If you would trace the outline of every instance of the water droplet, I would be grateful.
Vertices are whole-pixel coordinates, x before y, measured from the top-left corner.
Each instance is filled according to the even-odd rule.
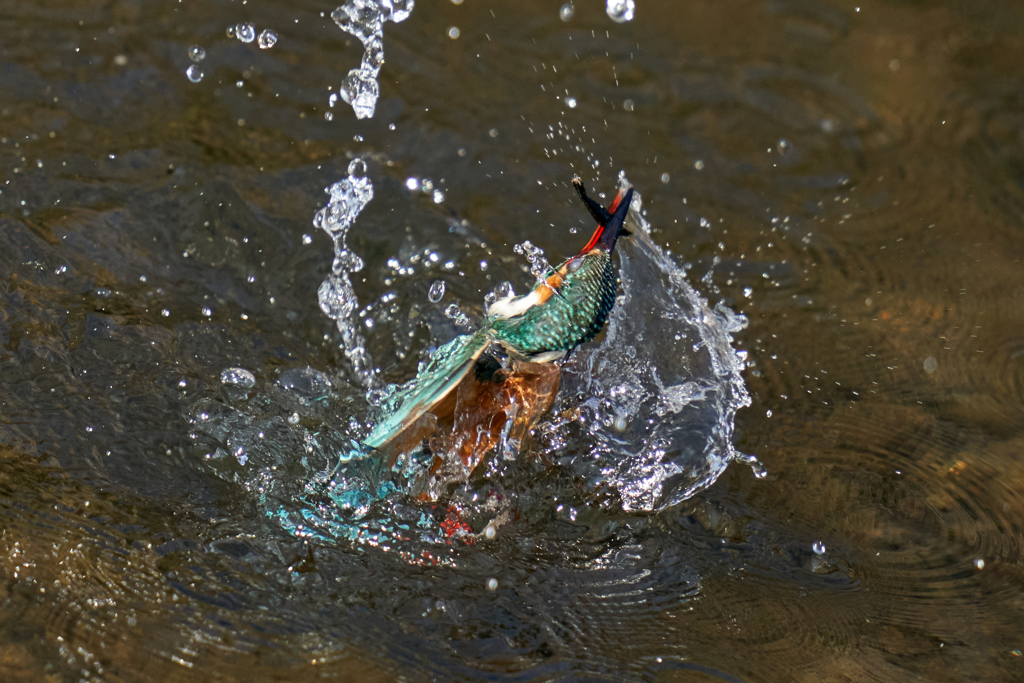
[[[496,578],[489,578],[486,584],[487,590],[492,591],[497,590],[498,586],[498,582]]]
[[[302,242],[304,245],[308,245],[312,243],[312,236],[308,234],[303,234],[302,238]]]
[[[278,39],[278,34],[273,29],[264,29],[259,35],[257,43],[261,49],[270,49],[275,45]]]
[[[256,37],[255,26],[251,23],[239,23],[234,27],[235,31],[235,37],[243,43],[251,43]]]
[[[293,414],[287,418],[288,423],[294,425],[299,423],[300,417],[297,412],[293,412]]]
[[[488,135],[492,138],[497,138],[499,133],[497,129],[496,128],[491,128],[493,129],[490,129]]]
[[[357,157],[358,158],[353,159],[348,166],[348,175],[354,178],[361,178],[365,177],[367,170],[366,164],[362,159]]]
[[[625,417],[617,414],[614,419],[613,426],[614,430],[620,433],[625,432],[628,425],[628,423]]]
[[[530,271],[538,281],[546,277],[551,270],[551,267],[544,254],[543,249],[537,247],[528,240],[516,245],[513,248],[516,253],[525,256],[530,264]]]
[[[226,30],[226,34],[229,39],[232,39],[236,37],[236,31],[234,26],[229,26]]]
[[[360,382],[367,388],[375,387],[377,380],[363,338],[358,332],[352,317],[358,306],[358,301],[348,274],[362,269],[365,264],[359,256],[348,249],[345,239],[357,216],[372,199],[374,195],[373,185],[370,179],[356,174],[365,173],[365,161],[353,159],[349,166],[349,175],[326,189],[330,196],[328,204],[316,213],[313,220],[314,226],[327,232],[333,239],[334,259],[330,272],[318,289],[318,300],[322,311],[333,320],[342,336],[346,356]]]
[[[606,12],[609,17],[617,23],[622,23],[630,21],[634,18],[635,10],[635,0],[607,0],[606,5]]]
[[[625,111],[630,112],[634,111],[635,106],[633,100],[629,99],[625,99],[623,103],[623,107]]]
[[[414,7],[414,0],[391,0],[390,5],[391,6],[389,20],[395,23],[400,23],[409,17]]]
[[[374,114],[376,102],[379,97],[379,84],[376,79],[378,71],[364,62],[359,68],[350,70],[340,86],[340,95],[345,102],[351,105],[357,118],[371,118]]]
[[[670,175],[667,173],[663,173],[660,179],[663,184],[667,184],[670,180]]]
[[[451,0],[452,4],[459,5],[463,4],[463,0]]]
[[[223,370],[220,377],[222,384],[246,388],[250,388],[254,386],[256,381],[254,375],[246,369],[238,367],[231,367]]]
[[[419,179],[415,177],[408,177],[405,183],[407,189],[414,192],[419,190]]]
[[[324,119],[328,121],[332,121],[333,119],[333,113],[329,111],[328,111],[324,113]]]
[[[577,104],[577,100],[575,98],[571,97],[567,97],[565,100],[566,105],[570,108],[576,108]]]
[[[444,280],[436,280],[429,286],[428,299],[433,303],[437,303],[442,299],[445,292],[446,286]]]
[[[694,163],[694,168],[699,171],[703,170],[705,166],[705,164],[703,160],[702,160],[697,159]]]
[[[974,560],[974,565],[976,569],[980,570],[984,569],[985,565],[985,562],[983,558],[978,558]]]
[[[201,311],[204,316],[207,317],[211,317],[212,315],[212,309],[208,307],[203,307]]]
[[[189,80],[194,83],[198,83],[204,78],[204,74],[201,68],[198,65],[194,64],[188,67],[186,71],[186,75]]]
[[[484,531],[484,537],[489,540],[493,540],[496,536],[496,529],[493,525],[489,524]]]
[[[443,202],[445,198],[443,191],[437,189],[433,191],[432,198],[435,203],[439,204]]]
[[[449,38],[454,39],[452,40],[459,38],[460,34],[459,28],[455,26],[449,27],[448,34]]]
[[[461,315],[461,311],[457,303],[452,303],[447,306],[444,312],[447,317],[452,319],[456,318]]]
[[[237,88],[242,88],[244,85],[244,81],[240,79],[241,80],[237,80],[235,84]]]
[[[195,45],[190,47],[188,53],[189,57],[192,61],[197,63],[201,61],[205,58],[206,54],[205,49],[201,46]]]
[[[826,546],[823,542],[819,541],[815,541],[812,545],[812,549],[815,554],[822,557],[826,552]]]
[[[753,288],[749,287],[745,287],[743,291],[743,294],[745,298],[751,298],[753,294]]]
[[[928,356],[930,357],[926,358],[923,364],[924,370],[930,374],[934,373],[937,368],[937,361],[934,357]]]
[[[164,317],[169,317],[171,313],[168,309],[165,308],[161,310],[161,315]]]
[[[573,17],[575,10],[573,3],[569,2],[562,5],[559,11],[559,15],[560,19],[564,22],[570,21]]]
[[[788,140],[783,138],[778,140],[776,144],[776,148],[777,152],[781,155],[785,155],[791,150],[791,146]]]

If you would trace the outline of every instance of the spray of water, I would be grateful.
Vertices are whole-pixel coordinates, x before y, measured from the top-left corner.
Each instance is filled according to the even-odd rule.
[[[636,192],[626,226],[633,236],[618,243],[623,293],[610,316],[605,340],[590,353],[581,354],[563,378],[560,417],[541,426],[549,456],[575,473],[592,493],[612,492],[625,510],[652,511],[673,505],[710,486],[733,460],[746,460],[760,473],[758,462],[736,450],[732,442],[735,412],[751,403],[741,374],[745,366],[746,352],[734,350],[732,335],[746,327],[746,319],[720,304],[713,309],[690,285],[683,270],[650,239],[650,225],[643,216],[640,194]],[[587,447],[584,454],[566,446],[582,438]],[[629,185],[620,173],[620,185]]]
[[[407,19],[414,7],[414,0],[348,0],[345,4],[337,7],[330,16],[342,30],[360,40],[364,47],[364,53],[359,67],[349,71],[340,86],[340,96],[352,107],[357,118],[372,118],[379,95],[378,75],[384,60],[383,37],[383,24],[387,21],[398,23]],[[334,103],[333,97],[330,101],[332,107]]]
[[[341,335],[345,354],[358,381],[368,390],[377,388],[377,376],[365,347],[365,340],[358,330],[352,315],[359,305],[348,274],[360,271],[364,266],[364,261],[347,247],[346,238],[356,218],[373,197],[373,184],[367,176],[365,163],[358,158],[349,163],[348,176],[326,189],[330,196],[328,204],[316,213],[313,221],[314,225],[328,233],[333,240],[334,258],[330,272],[319,288],[318,297],[321,310],[329,317],[334,320]]]
[[[633,235],[617,244],[623,293],[611,316],[603,341],[580,348],[561,372],[561,387],[550,411],[545,401],[533,401],[548,384],[518,386],[505,428],[483,440],[481,431],[458,426],[481,423],[477,413],[491,411],[486,396],[459,393],[454,422],[432,446],[466,456],[436,470],[432,448],[420,447],[418,441],[387,458],[359,442],[367,428],[351,415],[347,425],[328,418],[332,384],[310,369],[297,369],[271,386],[257,387],[246,375],[238,407],[211,402],[198,407],[193,422],[197,437],[211,442],[210,467],[251,490],[269,518],[293,536],[393,550],[409,562],[434,564],[454,561],[454,539],[473,542],[551,499],[546,487],[565,478],[539,474],[538,468],[554,464],[575,483],[558,491],[558,501],[575,509],[610,506],[632,511],[656,511],[675,504],[710,486],[733,460],[748,461],[759,475],[759,463],[736,450],[732,442],[735,413],[751,402],[741,376],[746,355],[733,347],[733,335],[744,327],[745,319],[721,305],[712,308],[689,284],[684,270],[652,241],[637,193],[626,225]],[[379,384],[352,316],[358,305],[349,277],[363,263],[347,246],[345,236],[374,193],[363,163],[356,159],[347,176],[330,188],[330,200],[314,219],[334,240],[334,266],[320,289],[321,308],[338,324],[353,371],[368,388]],[[374,404],[384,418],[396,406],[402,387],[379,386]],[[285,404],[285,410],[256,416],[246,398],[254,390],[273,399],[260,405]],[[548,417],[529,431],[542,412]]]

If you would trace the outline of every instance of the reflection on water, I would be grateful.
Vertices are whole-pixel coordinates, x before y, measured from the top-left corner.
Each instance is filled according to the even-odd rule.
[[[374,118],[360,119],[327,100],[365,47],[340,33],[328,8],[292,3],[9,4],[5,6],[0,127],[0,575],[0,671],[2,680],[433,680],[1019,681],[1024,675],[1022,564],[1024,377],[1020,222],[1024,205],[1021,8],[1009,1],[973,8],[924,3],[753,1],[722,5],[644,0],[630,22],[614,23],[601,3],[419,5],[404,23],[390,23]],[[353,539],[295,537],[267,507],[356,515],[360,507],[297,505],[319,473],[331,472],[372,423],[366,386],[404,381],[441,344],[481,317],[486,293],[529,281],[528,265],[512,248],[528,240],[549,255],[573,254],[589,229],[566,183],[575,171],[606,189],[622,167],[642,194],[651,240],[621,243],[622,298],[605,333],[566,364],[561,393],[516,458],[454,486],[446,498],[424,504],[375,490]],[[358,156],[375,191],[343,243],[364,265],[331,269],[332,240],[309,219]],[[346,277],[356,304],[345,318],[370,353],[363,373],[346,353],[345,331],[321,313],[316,292],[333,275]],[[664,454],[684,465],[675,477],[629,489],[629,477]],[[717,402],[734,410],[735,429],[708,433],[700,407]],[[372,469],[348,472],[358,493],[389,482]],[[724,374],[706,373],[730,333],[745,359],[722,352]],[[758,458],[766,475],[724,463],[741,452]],[[240,24],[254,27],[251,44],[224,34]],[[274,49],[259,49],[264,28],[278,33]],[[697,345],[701,323],[720,335]]]

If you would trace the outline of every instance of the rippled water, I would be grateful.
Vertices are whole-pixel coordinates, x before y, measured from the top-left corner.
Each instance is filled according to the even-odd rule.
[[[637,3],[419,3],[402,23],[385,22],[375,115],[357,120],[338,87],[368,52],[331,18],[333,7],[299,3],[6,3],[1,6],[0,209],[0,680],[232,680],[847,681],[1013,681],[1023,679],[1024,339],[1021,221],[1024,210],[1024,73],[1018,4],[760,2]],[[529,240],[554,261],[577,250],[593,226],[568,186],[574,172],[595,192],[611,193],[622,168],[642,195],[651,237],[620,242],[622,296],[605,333],[566,364],[560,394],[517,457],[427,504],[379,490],[351,536],[304,538],[270,510],[318,510],[305,488],[363,437],[376,416],[366,391],[408,379],[433,350],[480,319],[486,295],[510,282],[521,293],[533,278],[514,246]],[[353,256],[332,269],[336,245],[312,220],[333,184],[358,170],[375,190],[342,242]],[[317,294],[331,280],[348,282],[356,306],[327,318]],[[722,396],[701,383],[713,348],[732,363]],[[659,453],[674,453],[692,466],[657,487]],[[611,5],[635,6],[632,20],[612,21]]]

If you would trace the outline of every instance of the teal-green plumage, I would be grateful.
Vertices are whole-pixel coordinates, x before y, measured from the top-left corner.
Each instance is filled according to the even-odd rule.
[[[459,383],[490,343],[486,335],[480,331],[470,335],[462,335],[440,347],[416,377],[388,399],[383,406],[383,417],[363,443],[373,448],[379,448],[401,432],[449,394]]]
[[[590,253],[577,256],[560,265],[555,271],[566,273],[556,294],[549,296],[546,300],[530,307],[520,315],[507,318],[490,317],[484,324],[491,336],[512,354],[527,358],[543,353],[570,350],[579,344],[590,340],[601,330],[614,304],[617,286],[617,280],[610,254],[602,250],[595,250]],[[538,284],[534,291],[546,284]]]

